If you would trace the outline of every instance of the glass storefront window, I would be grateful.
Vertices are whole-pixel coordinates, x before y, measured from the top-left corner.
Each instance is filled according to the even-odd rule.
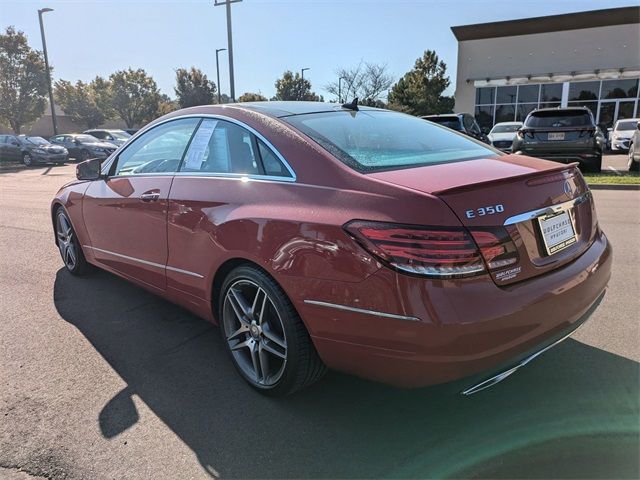
[[[598,103],[597,101],[570,101],[572,102],[568,102],[568,107],[577,107],[581,106],[586,107],[590,109],[593,115],[594,121],[597,117],[597,113]]]
[[[602,86],[601,99],[634,98],[637,96],[638,90],[638,79],[626,79],[624,80],[607,80],[602,82]]]
[[[516,86],[507,86],[503,87],[497,87],[496,102],[498,104],[512,104],[516,102],[517,88]]]
[[[562,97],[562,83],[555,83],[553,84],[542,84],[541,89],[540,102],[560,102]]]
[[[484,88],[476,88],[476,105],[487,104],[495,104],[495,93],[496,87],[486,87]]]
[[[568,100],[571,101],[598,100],[599,97],[600,81],[589,81],[587,82],[571,82],[569,86],[569,96]]]
[[[520,85],[518,88],[518,103],[538,103],[540,86],[538,85]]]
[[[509,122],[514,121],[515,117],[515,104],[510,104],[508,105],[497,105],[495,113],[495,123],[505,122]]]
[[[559,102],[551,102],[547,103],[542,103],[540,104],[540,108],[557,108],[561,106],[561,103]]]
[[[537,108],[537,103],[534,103],[530,104],[518,104],[516,112],[516,121],[523,121],[525,120],[527,115],[532,111]]]
[[[493,120],[494,108],[493,106],[476,106],[475,111],[475,117],[479,125],[483,131],[487,131],[491,129],[494,124]]]

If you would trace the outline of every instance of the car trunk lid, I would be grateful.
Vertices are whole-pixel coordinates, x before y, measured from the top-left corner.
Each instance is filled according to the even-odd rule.
[[[445,202],[474,236],[482,249],[480,242],[482,232],[489,232],[509,244],[508,248],[517,253],[515,262],[489,269],[496,285],[507,285],[543,274],[560,267],[581,255],[593,241],[597,227],[594,205],[585,181],[575,165],[563,165],[522,156],[508,155],[492,158],[371,174],[377,179],[438,196]]]

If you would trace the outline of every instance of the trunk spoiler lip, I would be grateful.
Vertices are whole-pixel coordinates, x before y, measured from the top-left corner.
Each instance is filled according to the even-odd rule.
[[[567,164],[559,164],[556,166],[545,170],[541,170],[505,177],[478,182],[474,183],[470,183],[458,186],[450,187],[430,192],[433,195],[441,195],[447,193],[458,192],[462,192],[466,190],[486,186],[492,184],[498,184],[511,181],[515,179],[522,179],[538,175],[543,176],[549,174],[557,173],[563,171],[569,171],[577,169],[579,162],[574,162]]]

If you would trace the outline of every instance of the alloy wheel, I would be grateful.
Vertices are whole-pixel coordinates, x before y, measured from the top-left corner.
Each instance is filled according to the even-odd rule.
[[[57,217],[56,228],[56,232],[58,240],[58,246],[63,260],[66,266],[69,270],[73,270],[77,264],[77,253],[73,235],[73,230],[68,219],[64,213],[59,213]]]
[[[33,165],[32,164],[32,159],[30,154],[29,153],[25,153],[23,156],[23,161],[24,165],[29,166]]]
[[[232,354],[242,373],[259,387],[272,387],[280,380],[285,369],[287,357],[287,342],[281,317],[274,303],[265,290],[257,284],[247,279],[240,279],[235,282],[227,289],[223,306],[223,325],[225,336]]]

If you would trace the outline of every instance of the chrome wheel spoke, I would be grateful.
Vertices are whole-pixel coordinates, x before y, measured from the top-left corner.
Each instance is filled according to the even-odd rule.
[[[250,338],[240,342],[237,342],[235,345],[231,346],[231,350],[234,351],[244,348],[247,348],[252,349],[252,346],[254,342],[253,339]]]
[[[68,266],[72,267],[74,266],[76,262],[76,258],[75,249],[73,245],[69,244],[66,249],[67,257],[68,260],[67,263]]]
[[[246,311],[243,307],[243,304],[246,305],[246,302],[244,302],[244,299],[238,300],[243,297],[231,288],[227,297],[232,307],[236,317],[239,322],[247,327],[249,323],[246,317]]]
[[[231,340],[237,337],[242,334],[246,334],[249,330],[248,326],[245,324],[241,324],[241,325],[237,330],[227,337],[227,340]]]
[[[268,325],[264,325],[266,326],[263,326],[262,331],[263,335],[271,342],[284,349],[286,349],[286,344],[285,340],[274,333],[270,331]]]
[[[253,368],[256,381],[263,384],[265,377],[261,377],[260,356],[259,357],[258,348],[254,342],[251,348],[250,346],[250,351]]]
[[[258,347],[258,356],[261,369],[262,381],[265,382],[269,376],[270,372],[269,371],[269,361],[268,356],[266,353],[265,347],[263,343],[260,343]]]
[[[284,352],[280,352],[276,349],[271,346],[268,343],[264,342],[261,344],[263,350],[279,358],[284,359],[286,358],[286,348]]]
[[[265,307],[268,301],[268,297],[265,291],[258,287],[252,306],[251,311],[251,318],[261,325],[264,313]]]

